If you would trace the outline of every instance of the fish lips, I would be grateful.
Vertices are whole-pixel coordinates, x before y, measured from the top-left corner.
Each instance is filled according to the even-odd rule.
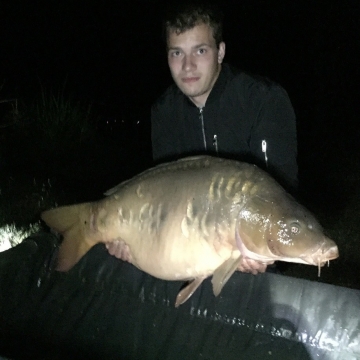
[[[339,251],[337,245],[331,240],[326,237],[317,249],[312,249],[308,252],[303,254],[299,254],[298,256],[294,257],[290,257],[285,254],[282,254],[277,248],[275,252],[272,252],[276,249],[273,247],[269,247],[269,249],[278,260],[289,262],[300,263],[310,265],[314,265],[320,267],[324,266],[328,261],[333,260],[339,257]]]
[[[318,250],[311,254],[302,258],[309,264],[318,266],[322,266],[327,262],[331,260],[333,260],[339,257],[339,251],[337,246],[332,240],[328,239],[320,246]]]

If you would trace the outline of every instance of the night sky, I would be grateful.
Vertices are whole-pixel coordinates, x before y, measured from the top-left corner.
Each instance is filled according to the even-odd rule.
[[[109,117],[138,123],[144,134],[144,141],[150,141],[149,126],[151,105],[172,81],[167,67],[165,47],[161,30],[161,14],[167,1],[153,0],[134,0],[123,5],[122,1],[35,1],[13,0],[1,3],[1,54],[0,79],[4,84],[0,94],[0,98],[27,97],[40,90],[40,86],[55,87],[65,84],[78,98],[91,102]],[[225,14],[224,34],[227,50],[225,61],[244,70],[266,76],[282,85],[288,92],[296,113],[298,121],[300,181],[311,183],[314,176],[322,186],[334,186],[324,183],[328,171],[345,158],[351,158],[350,164],[358,165],[359,111],[359,73],[360,7],[358,1],[276,1],[254,0],[238,1],[222,0],[221,4]],[[342,165],[347,169],[353,165]]]

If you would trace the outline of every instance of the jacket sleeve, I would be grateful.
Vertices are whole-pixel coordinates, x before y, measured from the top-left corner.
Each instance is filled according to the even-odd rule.
[[[151,113],[151,132],[152,150],[152,154],[154,162],[158,163],[165,159],[172,152],[172,148],[169,142],[170,135],[168,129],[167,130],[168,122],[166,119],[166,112],[163,105],[157,103],[152,106]]]
[[[251,138],[251,144],[252,152],[257,154],[257,158],[262,158],[268,171],[272,175],[289,191],[297,191],[298,185],[297,146],[296,120],[294,111],[286,91],[278,85],[272,85],[261,104]]]

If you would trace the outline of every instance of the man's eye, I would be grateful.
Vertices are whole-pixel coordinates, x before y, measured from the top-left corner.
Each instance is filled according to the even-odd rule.
[[[171,56],[173,57],[176,57],[180,56],[181,52],[179,51],[175,51],[171,52]]]
[[[198,53],[201,55],[206,53],[206,49],[200,48],[199,50],[198,48]]]

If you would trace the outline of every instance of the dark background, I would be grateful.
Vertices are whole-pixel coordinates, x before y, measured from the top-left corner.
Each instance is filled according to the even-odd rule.
[[[100,116],[100,127],[115,144],[124,149],[121,166],[126,166],[126,158],[131,169],[121,173],[124,178],[151,165],[150,140],[150,106],[172,81],[167,67],[165,45],[162,38],[161,21],[162,12],[167,1],[154,0],[110,1],[44,1],[11,0],[1,2],[0,81],[4,83],[0,95],[1,99],[30,97],[43,87],[50,88],[64,85],[79,99],[91,102]],[[280,83],[288,92],[296,113],[298,125],[300,180],[303,196],[313,199],[327,209],[331,206],[333,215],[341,211],[358,188],[359,171],[358,140],[360,133],[358,122],[360,13],[358,1],[276,1],[254,0],[237,1],[223,0],[221,4],[225,14],[224,38],[227,46],[225,61],[245,70],[265,76]],[[104,191],[112,179],[98,186]],[[108,158],[104,162],[112,163],[113,159]],[[113,177],[122,180],[117,172]],[[352,178],[351,184],[343,182]],[[111,166],[116,167],[116,161]]]

